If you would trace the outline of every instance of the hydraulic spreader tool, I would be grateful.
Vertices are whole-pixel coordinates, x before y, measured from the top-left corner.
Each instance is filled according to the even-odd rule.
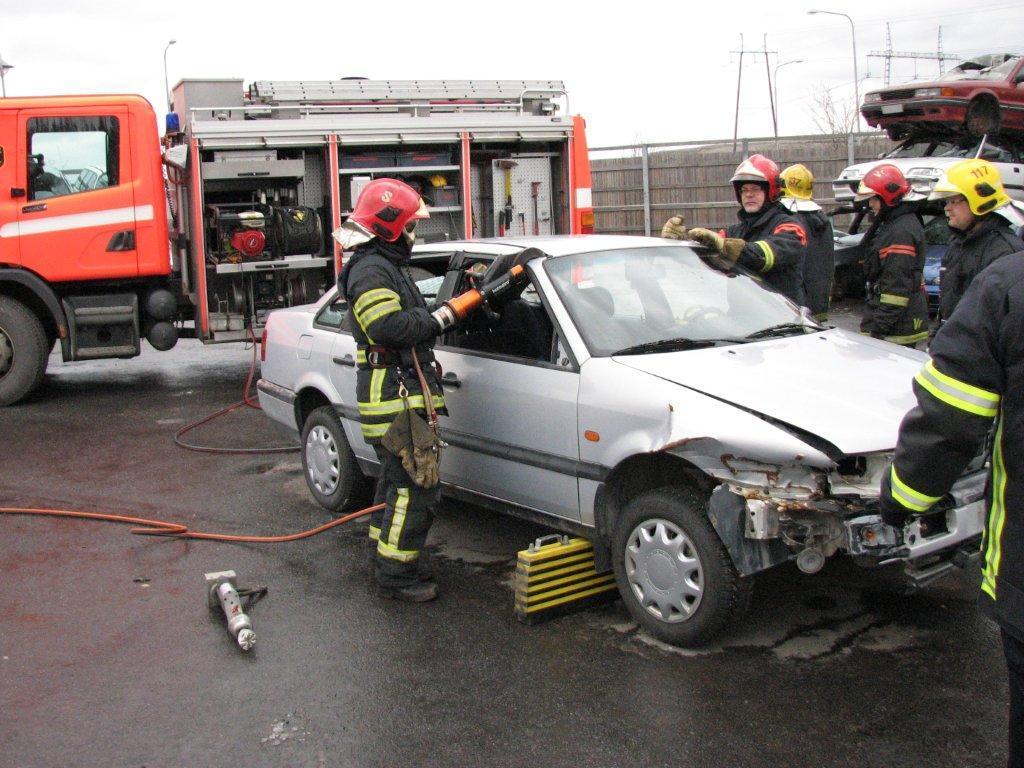
[[[464,318],[474,310],[486,304],[490,304],[513,289],[523,286],[528,278],[524,265],[516,264],[503,274],[479,288],[472,288],[446,302],[432,314],[443,332]]]

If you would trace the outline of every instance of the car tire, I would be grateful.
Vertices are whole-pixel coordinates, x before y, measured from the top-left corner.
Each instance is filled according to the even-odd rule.
[[[971,137],[980,138],[985,135],[990,135],[998,133],[1001,120],[1001,111],[998,103],[989,98],[976,98],[968,105],[964,125],[967,132]]]
[[[647,491],[630,501],[616,524],[613,539],[613,566],[619,591],[630,613],[643,628],[659,640],[681,647],[698,647],[709,642],[734,618],[742,614],[750,604],[752,580],[740,578],[726,550],[706,514],[706,500],[689,487],[675,486]]]
[[[41,321],[24,305],[10,297],[0,296],[0,406],[11,405],[24,398],[40,385],[43,379],[48,361],[49,347],[47,336]]]
[[[338,415],[332,406],[322,406],[312,411],[306,418],[301,435],[301,456],[303,472],[308,488],[318,503],[330,512],[339,512],[368,500],[370,483],[360,470],[358,463],[348,443]]]

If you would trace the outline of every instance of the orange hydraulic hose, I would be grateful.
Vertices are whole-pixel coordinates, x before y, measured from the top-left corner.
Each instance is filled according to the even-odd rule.
[[[312,529],[292,534],[277,536],[247,536],[220,534],[189,531],[187,526],[177,523],[159,520],[111,514],[44,508],[0,507],[0,514],[20,514],[97,520],[146,526],[142,528],[131,528],[131,534],[164,536],[225,542],[246,543],[280,543],[294,541],[314,536],[337,526],[375,512],[384,508],[384,504],[377,504],[348,514]]]

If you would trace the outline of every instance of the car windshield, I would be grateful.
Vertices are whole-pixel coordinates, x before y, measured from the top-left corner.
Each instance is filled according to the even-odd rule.
[[[543,265],[593,356],[601,357],[644,344],[648,351],[668,351],[673,344],[682,349],[692,342],[716,343],[744,342],[752,334],[773,335],[805,332],[815,327],[805,324],[798,308],[781,295],[764,289],[754,278],[742,272],[722,269],[716,262],[717,257],[700,254],[683,245],[612,250],[547,259]]]
[[[937,79],[942,82],[948,82],[960,80],[1006,80],[1019,61],[1021,57],[1012,57],[1000,62],[1001,56],[994,56],[990,57],[980,57],[980,59],[964,62]]]

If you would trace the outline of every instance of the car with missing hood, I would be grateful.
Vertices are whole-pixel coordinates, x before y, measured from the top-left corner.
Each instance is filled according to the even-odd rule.
[[[896,165],[911,185],[914,195],[920,198],[927,197],[948,168],[964,159],[979,158],[991,161],[998,170],[1007,194],[1020,203],[1019,210],[1024,210],[1024,137],[1004,135],[975,139],[964,136],[956,137],[917,132],[878,159],[847,166],[832,183],[833,196],[839,205],[852,203],[861,180],[868,171],[883,163]],[[1020,222],[1024,223],[1023,213]]]
[[[934,81],[908,83],[868,92],[860,109],[868,125],[886,130],[891,138],[900,139],[924,125],[934,132],[944,131],[956,134],[964,132],[975,137],[1002,132],[1024,133],[1024,56],[1003,53],[983,55],[964,61]]]
[[[447,444],[441,465],[442,493],[593,539],[598,568],[613,568],[621,597],[637,621],[660,640],[688,647],[708,642],[750,602],[752,575],[789,561],[813,574],[835,553],[851,554],[866,563],[903,565],[911,578],[922,584],[954,568],[976,545],[982,529],[984,475],[979,459],[933,513],[896,530],[882,523],[876,509],[879,482],[891,459],[901,419],[915,403],[910,383],[928,357],[919,352],[816,323],[794,303],[694,243],[626,236],[565,236],[434,243],[415,247],[413,278],[439,301],[460,294],[484,268],[485,281],[498,276],[516,254],[530,246],[543,253],[527,263],[528,284],[520,295],[471,316],[439,339],[435,351],[450,415],[440,417],[441,437]],[[356,406],[356,344],[348,325],[348,307],[334,288],[313,305],[274,311],[265,325],[259,399],[267,417],[301,440],[303,470],[313,497],[331,511],[362,504],[378,466],[373,449],[362,439]]]

